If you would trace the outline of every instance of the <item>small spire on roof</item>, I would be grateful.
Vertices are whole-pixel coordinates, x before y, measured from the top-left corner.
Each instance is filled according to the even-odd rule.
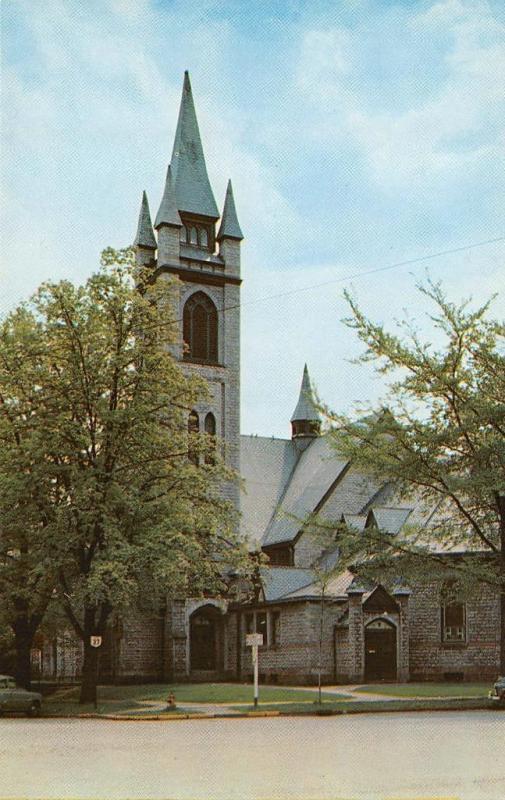
[[[307,364],[305,364],[303,374],[299,398],[295,409],[291,418],[291,422],[300,421],[314,421],[321,422],[321,416],[315,404],[312,388],[308,371]]]
[[[237,216],[233,192],[231,180],[229,180],[227,187],[222,217],[219,231],[216,238],[219,242],[224,238],[232,238],[240,241],[244,238]]]
[[[139,247],[143,247],[155,250],[157,248],[157,244],[152,225],[149,206],[147,196],[145,191],[143,191],[136,236],[133,245]]]
[[[160,205],[155,222],[155,228],[157,229],[163,225],[169,225],[181,227],[182,223],[178,212],[172,176],[171,165],[169,165],[167,171],[164,193]]]
[[[321,416],[316,406],[308,371],[307,364],[305,364],[303,374],[299,398],[295,409],[291,418],[292,430],[292,439],[301,438],[306,439],[313,438],[319,435],[321,424]]]
[[[185,70],[182,96],[171,161],[177,207],[179,211],[197,214],[217,219],[219,214],[208,176],[192,93],[189,75]]]

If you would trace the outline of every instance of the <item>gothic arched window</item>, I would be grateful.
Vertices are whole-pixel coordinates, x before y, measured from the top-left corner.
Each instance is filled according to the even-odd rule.
[[[195,226],[191,226],[191,227],[189,231],[189,243],[192,244],[198,245],[198,236],[197,229]]]
[[[191,437],[199,433],[199,418],[197,412],[194,410],[192,410],[189,415],[188,420],[188,433],[190,437]],[[196,446],[194,441],[190,441],[188,447],[188,456],[190,461],[198,467],[198,454]]]
[[[211,299],[202,292],[198,292],[189,298],[185,305],[183,315],[183,338],[188,348],[184,354],[184,358],[192,360],[217,363],[218,357],[218,337],[217,310]]]
[[[205,457],[205,463],[209,465],[214,465],[215,461],[214,453],[216,444],[215,445],[216,424],[215,417],[210,411],[205,418],[205,432],[209,438],[212,437],[207,443],[207,451]]]

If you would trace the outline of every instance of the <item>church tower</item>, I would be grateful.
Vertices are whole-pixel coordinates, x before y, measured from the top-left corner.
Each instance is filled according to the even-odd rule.
[[[188,72],[186,71],[173,149],[160,205],[154,223],[157,239],[154,234],[146,194],[143,195],[135,244],[138,262],[147,265],[151,264],[159,280],[166,276],[177,276],[181,282],[178,291],[176,315],[180,322],[180,335],[176,355],[188,371],[195,372],[207,381],[210,393],[208,400],[196,405],[189,416],[188,425],[191,430],[214,434],[224,443],[226,463],[239,474],[240,468],[240,246],[243,236],[237,217],[231,181],[228,185],[219,227],[216,231],[220,216],[208,176]],[[226,496],[239,507],[238,484],[226,487]]]

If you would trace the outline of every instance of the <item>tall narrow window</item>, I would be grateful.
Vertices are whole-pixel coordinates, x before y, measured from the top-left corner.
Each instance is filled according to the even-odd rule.
[[[189,243],[197,245],[198,243],[198,238],[197,229],[195,226],[191,226],[189,230]]]
[[[216,363],[218,355],[218,337],[217,310],[211,299],[202,292],[197,292],[189,298],[185,305],[183,315],[183,337],[188,349],[183,353],[186,359],[204,362]]]
[[[203,227],[199,229],[200,245],[201,247],[208,248],[209,244],[209,238],[207,229]]]
[[[215,461],[215,450],[216,444],[215,440],[216,428],[216,423],[214,415],[210,412],[205,416],[205,432],[208,437],[206,444],[206,448],[205,463],[209,465],[214,465]]]
[[[196,411],[192,410],[188,419],[188,432],[190,439],[188,446],[188,457],[191,462],[197,466],[198,466],[198,452],[196,442],[192,440],[195,435],[199,433],[199,418]]]
[[[442,606],[442,638],[444,642],[451,643],[457,642],[464,643],[466,640],[466,611],[465,604],[460,602],[449,602]]]

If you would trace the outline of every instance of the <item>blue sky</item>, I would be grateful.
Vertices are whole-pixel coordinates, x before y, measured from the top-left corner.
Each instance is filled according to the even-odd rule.
[[[209,173],[220,206],[228,177],[232,178],[240,221],[246,237],[243,248],[242,416],[244,433],[289,435],[289,418],[294,407],[305,360],[322,398],[337,410],[350,410],[357,401],[377,400],[386,390],[370,371],[348,362],[361,351],[353,333],[340,322],[347,313],[341,290],[350,286],[368,315],[391,324],[408,314],[421,320],[427,305],[414,288],[427,272],[443,282],[451,299],[473,296],[477,302],[498,290],[495,315],[505,314],[505,243],[501,242],[368,276],[343,279],[389,264],[505,236],[505,4],[500,0],[450,0],[406,2],[347,0],[328,2],[221,2],[217,0],[87,0],[4,0],[2,8],[3,62],[3,260],[1,308],[9,308],[47,278],[81,281],[95,269],[103,246],[124,246],[133,239],[142,188],[147,190],[153,214],[157,210],[174,135],[184,68],[190,71]]]

